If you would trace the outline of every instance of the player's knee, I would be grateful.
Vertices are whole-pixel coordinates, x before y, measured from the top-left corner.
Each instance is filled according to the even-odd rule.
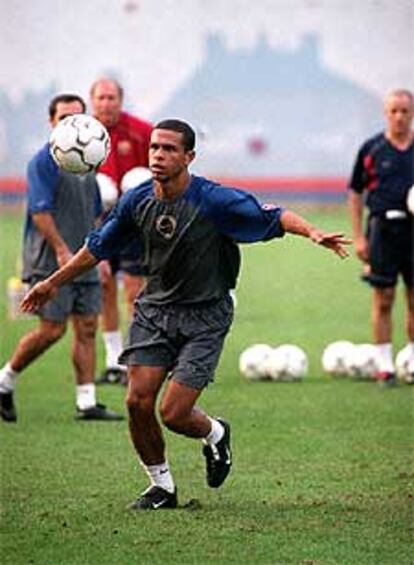
[[[394,302],[394,298],[395,294],[394,288],[387,288],[377,292],[375,303],[376,308],[382,313],[388,313],[392,308]]]
[[[42,338],[46,343],[50,345],[56,342],[64,336],[66,329],[66,325],[54,325],[52,326],[50,325],[46,327],[41,327],[39,331]]]
[[[183,414],[181,410],[176,406],[169,404],[161,403],[159,410],[160,416],[163,423],[167,428],[171,430],[176,432],[180,432],[183,428],[184,422],[188,414]]]
[[[84,343],[89,343],[94,340],[96,335],[97,329],[97,319],[91,319],[89,320],[85,320],[82,324],[82,326],[78,329],[77,336],[79,340]]]
[[[379,303],[379,306],[382,311],[389,311],[392,307],[394,300],[394,296],[393,292],[384,292]]]
[[[101,280],[101,285],[103,294],[103,298],[109,300],[113,299],[115,297],[116,299],[116,280],[112,275],[108,277]]]
[[[150,395],[143,394],[138,390],[132,386],[129,386],[128,391],[126,397],[126,403],[127,409],[130,415],[143,415],[141,416],[149,415],[153,413],[155,409],[155,399]]]

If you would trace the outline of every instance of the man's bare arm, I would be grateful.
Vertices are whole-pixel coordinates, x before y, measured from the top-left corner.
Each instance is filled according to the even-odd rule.
[[[330,249],[343,259],[349,255],[347,250],[344,246],[353,242],[346,238],[342,232],[326,232],[314,226],[302,217],[288,210],[284,210],[281,215],[281,222],[285,231],[294,234],[306,237],[318,244]]]
[[[60,267],[69,261],[73,255],[66,243],[59,233],[52,215],[48,212],[40,212],[32,214],[33,221],[38,231],[43,235],[50,246],[51,246],[55,253],[57,262]]]
[[[351,190],[349,197],[349,207],[353,231],[354,244],[355,250],[359,258],[360,259],[365,262],[368,260],[368,243],[363,231],[363,200],[361,194]]]

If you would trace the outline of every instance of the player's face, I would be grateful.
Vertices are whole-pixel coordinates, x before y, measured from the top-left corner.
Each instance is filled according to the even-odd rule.
[[[385,106],[385,113],[390,132],[397,135],[406,134],[410,131],[411,125],[414,115],[414,107],[409,97],[404,95],[391,95],[386,99]]]
[[[58,102],[56,106],[56,111],[54,117],[50,121],[52,127],[56,126],[59,121],[68,116],[73,114],[77,114],[84,113],[81,103],[77,101],[71,102]]]
[[[115,125],[118,121],[122,105],[122,99],[118,88],[116,84],[110,81],[102,81],[97,83],[91,96],[92,111],[94,115],[101,123],[107,127]]]
[[[154,129],[151,135],[151,139],[149,153],[149,165],[153,178],[160,182],[166,182],[178,177],[182,172],[186,171],[188,166],[194,158],[195,154],[194,151],[187,151],[184,147],[181,133],[168,130],[158,129]]]

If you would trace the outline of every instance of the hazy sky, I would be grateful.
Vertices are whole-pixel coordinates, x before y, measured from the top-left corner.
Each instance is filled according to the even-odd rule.
[[[104,72],[115,71],[123,83],[134,110],[148,117],[167,100],[172,90],[188,77],[204,57],[206,35],[219,31],[230,49],[249,49],[260,34],[265,36],[270,44],[283,49],[296,48],[305,33],[315,33],[320,36],[322,56],[324,63],[379,95],[392,88],[404,86],[414,90],[414,0],[408,0],[121,0],[0,0],[0,89],[5,90],[14,98],[19,98],[25,89],[40,90],[53,83],[57,90],[77,91],[86,96],[91,81]]]

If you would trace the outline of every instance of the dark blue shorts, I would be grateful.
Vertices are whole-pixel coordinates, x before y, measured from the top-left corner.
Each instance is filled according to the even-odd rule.
[[[378,216],[374,216],[369,219],[367,234],[369,245],[369,261],[371,272],[366,278],[372,286],[380,288],[392,287],[396,285],[400,273],[406,286],[410,287],[414,286],[414,223],[412,218],[400,219],[387,219]]]
[[[214,380],[214,375],[225,340],[233,319],[233,302],[229,294],[223,298],[210,304],[199,306],[169,305],[154,305],[137,300],[134,317],[130,328],[126,347],[119,359],[120,363],[128,365],[159,366],[171,371],[171,378],[194,389],[201,390],[210,382]]]

